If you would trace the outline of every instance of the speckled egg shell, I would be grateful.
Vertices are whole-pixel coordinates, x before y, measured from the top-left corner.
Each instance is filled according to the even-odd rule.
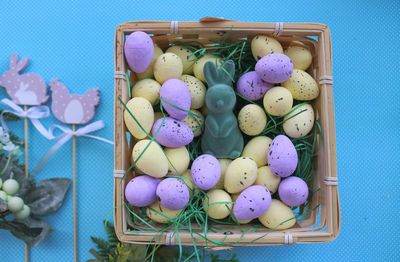
[[[135,97],[142,97],[146,99],[153,105],[154,105],[158,98],[159,98],[160,94],[161,85],[156,81],[152,79],[142,79],[144,80],[137,81],[134,85],[132,89],[132,96]]]
[[[191,99],[191,108],[193,109],[197,109],[201,108],[204,104],[205,102],[205,98],[207,90],[207,89],[204,83],[198,79],[190,75],[182,75],[180,79],[187,85],[190,91]]]
[[[220,58],[213,56],[209,55],[205,55],[205,56],[196,61],[193,67],[193,72],[195,77],[205,83],[206,81],[204,75],[204,67],[205,63],[210,61],[216,64],[218,68],[223,64],[223,63]]]
[[[292,74],[290,78],[286,81],[281,84],[291,92],[294,99],[302,101],[308,101],[317,98],[319,94],[319,90],[318,85],[314,78],[306,72],[298,69],[294,69]]]
[[[136,167],[144,173],[153,177],[159,178],[163,177],[167,174],[168,170],[168,163],[167,159],[162,150],[157,144],[148,139],[144,139],[139,141],[134,145],[132,153],[132,164],[137,160]],[[148,145],[151,141],[151,143],[148,147]],[[145,150],[146,146],[148,148]],[[139,158],[140,154],[142,156]]]
[[[268,228],[276,230],[282,230],[290,228],[296,224],[296,219],[294,214],[291,208],[286,205],[282,202],[276,199],[272,199],[271,203],[267,211],[262,215],[258,218],[261,223]]]
[[[240,194],[236,201],[236,203],[233,207],[233,212],[234,216],[238,219],[243,220],[253,219],[258,217],[265,213],[268,209],[271,202],[271,195],[268,189],[262,186],[258,185],[254,185],[247,188],[242,192]]]
[[[272,194],[276,192],[280,183],[281,179],[281,177],[274,175],[271,170],[269,166],[264,166],[259,168],[258,167],[258,172],[256,180],[254,183],[256,185],[260,185],[266,187],[271,193]]]
[[[146,213],[149,218],[153,221],[159,223],[168,223],[172,222],[171,220],[175,219],[182,211],[182,209],[174,210],[169,209],[162,206],[159,201],[155,201],[154,203],[149,206],[150,207],[146,209]]]
[[[142,139],[146,137],[146,134],[140,127],[131,115],[132,114],[140,124],[147,133],[149,133],[153,124],[154,118],[154,113],[153,108],[150,102],[144,98],[140,97],[134,97],[126,103],[126,107],[129,108],[124,110],[124,122],[126,126],[129,131],[134,137],[138,139]]]
[[[189,166],[190,158],[188,150],[183,146],[184,147],[172,148],[165,148],[164,151],[169,161],[168,162],[168,174],[178,176],[176,175],[181,175],[186,171]]]
[[[164,146],[169,147],[175,148],[176,147],[180,147],[184,146],[188,144],[192,141],[194,136],[192,131],[186,124],[182,122],[166,116],[165,121],[163,118],[157,120],[154,124],[152,130],[152,135],[154,136],[159,128],[160,129],[155,139],[157,142]],[[164,123],[162,125],[163,119]]]
[[[276,86],[267,91],[265,95],[263,100],[263,104],[265,109],[270,115],[275,116],[282,116],[286,114],[291,110],[293,103],[293,97],[290,91],[287,89],[281,86]]]
[[[125,189],[125,196],[128,202],[132,205],[138,207],[144,207],[149,205],[156,201],[156,191],[157,187],[160,182],[160,180],[156,178],[150,176],[142,175],[143,176],[138,176],[132,179],[127,185]]]
[[[272,142],[272,139],[266,136],[258,136],[253,138],[252,138],[245,146],[242,152],[242,156],[244,156],[249,157],[255,161],[258,167],[265,166],[268,162],[268,156],[267,158],[269,146]]]
[[[228,203],[232,201],[231,197],[228,193],[221,189],[212,189],[207,192],[207,196],[204,196],[203,201],[203,203],[204,211],[208,212],[208,216],[214,219],[222,219],[230,215],[230,210],[232,210],[232,203]],[[222,203],[217,203],[220,202]]]
[[[163,53],[162,49],[155,44],[154,45],[154,54],[152,60],[150,64],[147,68],[143,73],[136,73],[136,75],[137,79],[141,79],[147,77],[154,77],[153,70],[154,64],[156,60],[159,56],[163,54]]]
[[[308,187],[304,180],[298,177],[288,177],[281,182],[278,190],[281,201],[290,206],[297,206],[302,205],[306,201],[308,197],[309,191]]]
[[[287,80],[291,75],[293,71],[293,65],[289,57],[283,54],[279,53],[274,53],[266,55],[262,58],[256,63],[255,70],[261,79],[269,83],[281,83]]]
[[[257,61],[268,54],[273,53],[283,53],[283,49],[280,43],[275,39],[265,35],[256,35],[252,40],[251,45],[251,49],[254,59]]]
[[[255,161],[248,157],[239,157],[232,161],[228,167],[225,173],[224,187],[227,192],[232,193],[238,193],[242,191],[253,184],[256,179],[258,170],[257,165]]]
[[[133,71],[137,73],[141,73],[145,71],[150,64],[152,60],[154,53],[154,45],[151,37],[147,34],[141,31],[132,32],[128,37],[125,42],[124,49],[125,57],[130,67]]]
[[[202,190],[207,190],[215,186],[220,178],[221,174],[221,167],[218,161],[214,156],[207,154],[203,154],[196,158],[192,163],[191,172],[194,183]]]
[[[186,74],[193,74],[193,65],[195,61],[196,57],[192,55],[194,53],[188,49],[181,46],[176,45],[170,47],[166,50],[166,54],[168,52],[176,54],[177,56],[181,58],[183,66],[183,73]]]
[[[187,186],[189,190],[190,195],[192,195],[194,193],[198,193],[199,191],[199,189],[195,187],[195,185],[192,178],[191,171],[192,170],[188,169],[180,176],[182,177],[181,179]]]
[[[261,99],[269,89],[273,87],[274,85],[270,83],[263,81],[255,71],[250,71],[252,72],[248,72],[240,77],[237,83],[237,91],[243,96],[250,100],[255,101]]]
[[[252,219],[242,220],[236,218],[233,214],[233,211],[231,214],[231,217],[236,219],[239,224],[247,224],[252,221]],[[236,193],[238,194],[231,194],[232,201],[235,202],[236,202],[237,198],[239,197],[240,193]]]
[[[297,167],[298,159],[297,152],[293,144],[288,137],[283,135],[279,135],[274,138],[269,148],[268,155],[268,160],[269,166],[272,172],[276,175],[282,177],[287,177],[294,173]]]
[[[293,41],[290,45],[284,52],[284,54],[288,56],[291,60],[294,66],[294,69],[307,70],[311,64],[312,62],[312,55],[308,47],[302,43],[297,41]]]
[[[305,104],[300,106],[296,106],[292,108],[292,112],[286,116],[284,118],[283,128],[286,134],[287,135],[292,138],[300,138],[305,136],[312,130],[314,123],[314,110],[310,104]]]
[[[220,162],[221,170],[221,174],[220,178],[217,183],[213,188],[214,189],[224,189],[224,183],[227,166],[228,167],[232,161],[231,159],[218,159],[219,164]]]
[[[159,56],[154,63],[153,70],[154,76],[157,81],[161,84],[162,84],[169,79],[177,79],[182,75],[183,69],[183,65],[181,60],[176,54],[172,53],[166,53]]]
[[[185,110],[189,110],[191,105],[191,97],[189,89],[184,82],[178,79],[169,79],[161,86],[160,93],[160,97],[164,99],[170,103],[180,108]],[[188,113],[182,110],[176,108],[164,101],[161,101],[162,105],[171,117],[180,120],[184,119]]]
[[[263,131],[265,127],[267,122],[267,118],[265,113],[263,109],[259,106],[254,104],[248,104],[241,109],[238,115],[238,124],[241,131],[247,135],[252,136],[253,136],[257,135]]]
[[[203,116],[200,111],[193,109],[192,109],[189,111],[196,115],[197,116],[192,116],[188,114],[182,121],[183,122],[190,127],[194,134],[194,137],[197,137],[201,135],[204,129],[204,122],[205,120]]]
[[[156,192],[157,198],[162,206],[172,210],[177,210],[185,207],[189,200],[190,196],[188,188],[181,180],[177,178],[170,177],[161,181],[158,186]]]

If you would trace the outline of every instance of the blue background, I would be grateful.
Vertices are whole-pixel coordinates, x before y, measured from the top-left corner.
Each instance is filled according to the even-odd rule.
[[[97,87],[101,90],[101,104],[97,110],[96,120],[103,119],[107,126],[95,134],[109,139],[113,138],[113,52],[114,30],[119,23],[135,20],[170,20],[191,21],[206,16],[214,16],[246,21],[275,22],[320,22],[330,26],[333,42],[334,93],[336,118],[338,171],[342,216],[342,228],[338,239],[331,243],[323,244],[270,247],[246,247],[234,249],[241,261],[291,260],[300,261],[322,261],[343,259],[351,261],[372,260],[394,261],[400,259],[399,185],[400,151],[400,62],[399,58],[400,2],[395,0],[363,1],[315,1],[241,1],[233,0],[225,2],[205,1],[143,1],[4,1],[0,2],[0,72],[7,70],[10,56],[14,52],[31,59],[31,63],[27,70],[41,75],[47,83],[56,76],[74,93],[84,93],[88,88]],[[111,145],[83,138],[78,140],[79,255],[82,261],[92,257],[87,251],[93,246],[89,236],[104,236],[102,221],[112,212],[113,184],[112,174],[113,164],[113,149]],[[72,191],[71,187],[62,210],[44,218],[56,229],[44,243],[31,251],[31,261],[73,261],[73,234]],[[71,142],[68,142],[50,161],[36,178],[39,180],[52,177],[72,177]],[[0,261],[24,261],[24,244],[4,231],[0,231]],[[30,151],[30,162],[31,168],[52,145],[31,128]],[[23,124],[19,122],[10,126],[22,136]],[[53,117],[43,123],[47,126],[58,122]],[[6,92],[2,88],[0,97],[6,97]]]

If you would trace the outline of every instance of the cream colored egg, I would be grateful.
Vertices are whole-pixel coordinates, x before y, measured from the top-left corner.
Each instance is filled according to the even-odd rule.
[[[148,68],[142,73],[136,73],[137,79],[141,79],[147,77],[152,77],[154,76],[153,72],[153,68],[155,61],[159,56],[163,54],[163,53],[162,49],[155,44],[154,47],[154,55],[152,60]]]
[[[171,46],[166,50],[166,54],[168,52],[176,54],[177,56],[181,58],[183,66],[183,74],[193,74],[193,66],[196,59],[197,58],[193,55],[193,52],[188,49],[181,46]]]
[[[272,229],[281,230],[290,228],[295,225],[296,219],[294,214],[291,208],[287,206],[282,202],[273,198],[267,211],[262,215],[258,218],[261,223],[268,228]]]
[[[252,39],[251,46],[252,53],[254,58],[257,61],[263,57],[271,53],[283,53],[283,49],[280,43],[275,39],[268,36],[262,35],[257,35]]]
[[[204,129],[204,122],[205,120],[203,116],[200,111],[193,109],[192,109],[189,111],[196,115],[194,116],[192,116],[189,114],[182,120],[185,124],[189,126],[192,131],[193,131],[194,137],[197,137],[201,135]]]
[[[171,175],[178,176],[176,175],[181,175],[186,171],[189,166],[190,158],[189,153],[185,146],[181,147],[175,148],[165,148],[164,151],[169,161],[168,164],[168,174]]]
[[[203,82],[193,76],[189,75],[182,75],[180,79],[187,85],[190,91],[191,97],[191,108],[193,109],[197,109],[201,108],[204,104],[205,102],[205,98],[207,90],[207,89]]]
[[[153,105],[155,104],[160,95],[160,93],[161,85],[156,81],[152,79],[143,79],[141,80],[136,82],[132,89],[132,96],[135,97],[142,97],[146,99]]]
[[[267,117],[264,111],[260,106],[253,104],[248,104],[241,109],[238,115],[238,122],[240,130],[247,135],[252,136],[253,136],[257,135],[263,131],[266,125],[267,121]]]
[[[192,196],[192,194],[193,189],[195,194],[197,194],[199,191],[199,189],[195,187],[195,184],[192,178],[191,171],[190,169],[187,170],[180,176],[185,177],[181,180],[188,186],[190,190],[189,191]]]
[[[156,59],[156,60],[154,64],[154,76],[157,81],[161,84],[163,84],[166,80],[171,79],[178,79],[181,77],[183,69],[182,61],[181,60],[176,54],[172,53],[166,53],[161,55]]]
[[[314,123],[314,112],[313,107],[309,104],[305,104],[300,106],[294,106],[292,112],[286,116],[284,118],[283,128],[286,134],[287,135],[292,138],[300,138],[305,136],[312,130]]]
[[[308,47],[300,42],[296,41],[293,42],[284,52],[284,54],[288,56],[291,60],[295,69],[306,70],[308,69],[312,62],[312,55]]]
[[[213,56],[209,55],[205,55],[205,56],[201,58],[194,63],[193,70],[194,76],[198,79],[204,82],[206,82],[205,78],[204,77],[204,71],[203,73],[205,63],[210,61],[216,64],[218,68],[221,66],[222,62],[220,58]]]
[[[265,93],[263,100],[263,104],[265,109],[270,115],[277,116],[282,116],[289,112],[291,109],[293,105],[293,97],[290,91],[287,89],[281,86],[277,86],[272,88]]]
[[[213,189],[224,189],[224,183],[227,166],[228,167],[232,161],[231,159],[218,159],[219,163],[221,167],[221,175],[219,180],[215,186],[214,185]]]
[[[252,221],[252,219],[246,220],[240,220],[235,218],[238,223],[241,224],[247,224]],[[235,202],[239,196],[241,194],[239,193],[235,194],[231,194],[232,202]],[[233,212],[231,213],[231,217],[234,217]]]
[[[168,172],[168,161],[161,148],[153,141],[148,147],[147,146],[150,142],[150,140],[146,139],[138,142],[134,145],[132,155],[132,159],[134,163],[138,158],[141,155],[140,159],[136,163],[137,168],[144,172],[146,174],[157,178],[164,177]]]
[[[271,193],[272,194],[276,192],[280,183],[281,179],[280,177],[273,174],[269,167],[270,166],[264,166],[259,168],[258,169],[258,174],[256,179],[254,183],[256,185],[260,185],[266,187]]]
[[[256,179],[258,170],[257,165],[255,161],[248,157],[239,157],[231,162],[227,168],[225,174],[224,187],[227,192],[232,193],[237,193],[242,191],[253,184]]]
[[[319,94],[319,90],[318,85],[314,78],[306,72],[302,70],[294,69],[292,74],[290,78],[286,81],[281,84],[291,92],[294,99],[302,101],[308,101],[317,98]]]
[[[272,142],[272,139],[266,136],[259,136],[251,139],[245,146],[242,152],[242,156],[244,156],[249,157],[255,161],[258,167],[265,166],[268,162],[268,155],[267,157],[269,147]]]
[[[158,119],[163,118],[163,114],[160,112],[155,112],[154,115],[154,121],[155,123]]]
[[[154,122],[154,113],[153,108],[150,102],[144,98],[140,97],[134,97],[125,104],[128,110],[124,109],[124,121],[126,126],[129,131],[134,137],[138,139],[142,139],[146,137],[146,133],[142,130],[138,124],[131,115],[133,115],[147,133],[149,134]]]
[[[206,107],[206,103],[201,109],[201,111],[204,117],[207,117],[209,110],[207,106]]]
[[[217,203],[220,202],[232,202],[231,196],[228,193],[221,189],[212,189],[207,192],[207,197],[206,195],[203,199],[203,203],[204,211],[208,212],[208,216],[215,219],[222,219],[226,217],[230,214],[230,210],[232,210],[232,203]]]
[[[173,210],[168,209],[162,206],[161,205],[157,199],[153,204],[152,204],[146,209],[146,213],[147,215],[152,221],[160,223],[168,223],[173,222],[170,220],[173,220],[180,214],[183,209]],[[157,211],[150,210],[153,209]]]

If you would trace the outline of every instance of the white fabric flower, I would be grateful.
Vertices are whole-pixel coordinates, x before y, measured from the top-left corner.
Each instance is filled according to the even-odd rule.
[[[10,154],[15,155],[19,154],[20,150],[19,152],[19,147],[12,143],[13,142],[8,142],[3,148],[3,150],[5,150],[9,152]]]

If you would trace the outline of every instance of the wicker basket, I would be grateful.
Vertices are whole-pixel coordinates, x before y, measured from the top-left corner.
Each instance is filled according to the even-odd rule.
[[[127,83],[125,73],[128,69],[124,56],[124,45],[125,37],[134,31],[144,31],[150,34],[155,42],[162,48],[177,40],[186,41],[198,41],[204,44],[210,44],[209,40],[220,40],[228,30],[232,30],[229,35],[229,39],[250,39],[257,34],[267,34],[276,37],[284,46],[294,40],[300,40],[308,45],[313,55],[313,63],[309,71],[319,83],[320,95],[314,102],[314,107],[324,135],[322,142],[322,137],[318,137],[318,153],[315,159],[316,176],[314,180],[314,188],[321,188],[313,197],[311,207],[321,204],[319,209],[309,214],[292,228],[281,231],[272,231],[266,235],[269,229],[258,230],[254,233],[248,232],[242,237],[242,231],[249,225],[231,226],[226,228],[230,235],[208,232],[207,237],[219,241],[223,241],[228,244],[243,245],[275,245],[302,243],[316,243],[333,241],[338,235],[340,228],[340,209],[337,183],[336,148],[332,81],[332,68],[331,39],[328,27],[322,24],[308,23],[264,23],[240,22],[218,18],[206,17],[197,22],[179,22],[137,21],[125,23],[118,26],[116,30],[114,55],[115,61],[115,77],[114,134],[115,143],[114,168],[114,203],[115,209],[114,216],[115,228],[119,239],[124,242],[144,244],[155,242],[162,244],[177,244],[176,235],[167,232],[154,239],[155,234],[148,233],[136,234],[126,232],[128,228],[127,210],[124,205],[124,191],[125,185],[133,176],[129,174],[121,181],[125,172],[130,166],[130,156],[132,145],[128,143],[127,132],[123,119],[123,107],[118,100],[119,96],[125,103],[129,100]],[[179,233],[180,240],[183,245],[193,245],[192,238],[189,232],[183,231]],[[196,245],[205,245],[205,239],[195,236]],[[260,237],[257,241],[253,240]]]

